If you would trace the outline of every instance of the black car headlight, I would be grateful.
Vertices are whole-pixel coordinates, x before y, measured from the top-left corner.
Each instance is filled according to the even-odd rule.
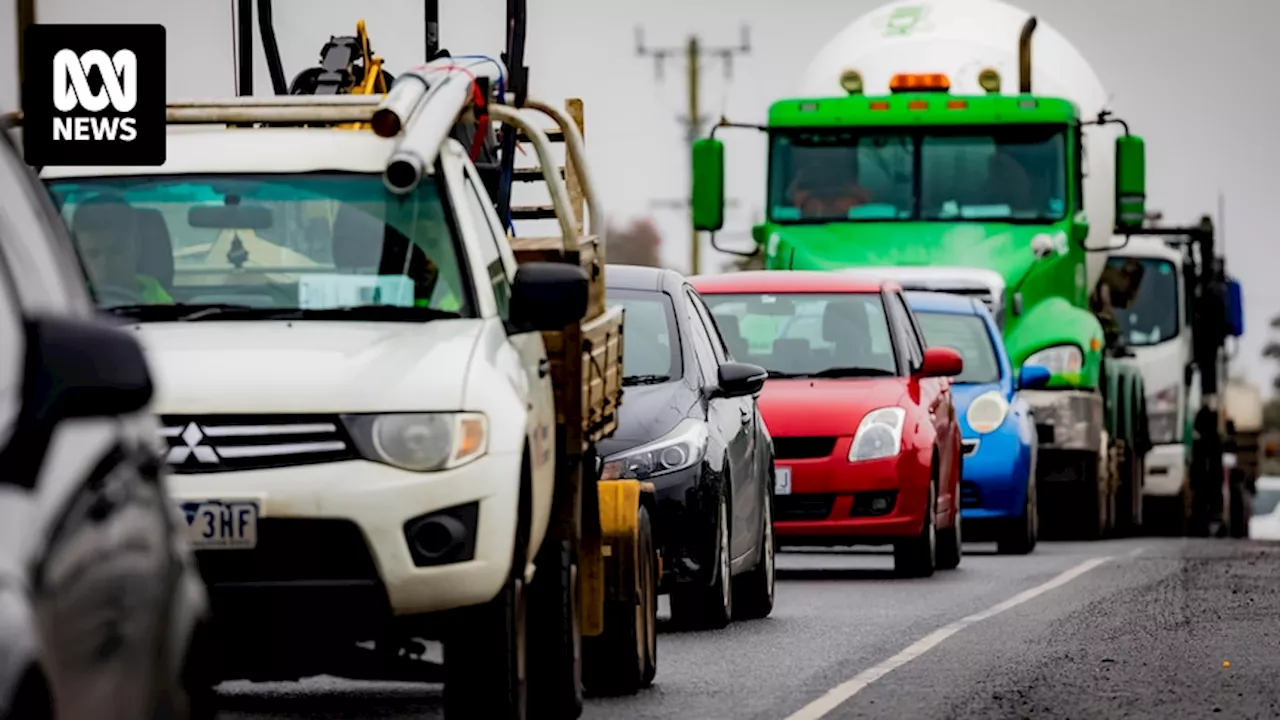
[[[404,413],[357,415],[344,415],[342,419],[359,453],[366,459],[411,471],[426,472],[443,470],[462,466],[483,456],[488,450],[488,419],[481,413],[462,412],[458,413]]]
[[[705,422],[692,418],[680,422],[670,433],[661,438],[637,447],[613,454],[604,459],[602,480],[634,479],[642,480],[691,467],[701,461],[707,447],[708,433]]]

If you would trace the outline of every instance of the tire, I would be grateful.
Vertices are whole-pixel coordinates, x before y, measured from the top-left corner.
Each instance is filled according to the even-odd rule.
[[[16,689],[8,715],[0,716],[9,720],[55,720],[54,703],[51,690],[44,676],[39,670],[32,668],[25,673]]]
[[[940,570],[952,570],[957,568],[961,562],[963,555],[961,525],[961,515],[957,510],[953,524],[950,528],[945,528],[938,532],[937,542],[936,568]]]
[[[1124,537],[1138,534],[1142,520],[1142,483],[1145,470],[1142,457],[1137,457],[1130,446],[1126,445],[1125,454],[1120,466],[1121,483],[1115,502],[1116,511],[1115,532],[1117,536]]]
[[[656,552],[648,510],[641,506],[637,517],[638,541],[636,556],[641,565],[636,569],[639,584],[630,600],[609,600],[605,607],[604,632],[597,636],[583,639],[583,680],[588,693],[594,696],[629,695],[650,684],[656,671],[656,625],[657,589]]]
[[[1098,475],[1098,461],[1096,457],[1092,456],[1081,465],[1082,475],[1077,491],[1078,506],[1077,513],[1079,518],[1078,533],[1080,539],[1089,541],[1102,539],[1107,526],[1107,499],[1113,497],[1109,487],[1100,482]]]
[[[1190,493],[1185,484],[1177,496],[1144,496],[1144,527],[1151,535],[1170,537],[1181,537],[1187,535],[1190,510]]]
[[[733,580],[733,589],[734,619],[760,619],[770,616],[774,605],[776,584],[775,547],[773,530],[772,495],[767,485],[764,494],[762,512],[761,541],[759,551],[759,561],[753,569]],[[771,487],[772,481],[771,473],[768,479]]]
[[[1034,550],[1038,540],[1038,514],[1035,479],[1033,474],[1028,485],[1026,501],[1022,515],[1011,523],[1006,531],[997,541],[997,553],[1003,555],[1022,555],[1029,554]]]
[[[936,504],[937,493],[936,470],[935,479],[929,483],[928,502],[920,535],[912,539],[895,544],[894,549],[895,572],[902,577],[929,577],[933,575],[937,566]]]
[[[714,573],[711,584],[707,585],[699,583],[676,586],[670,594],[671,614],[674,623],[684,628],[697,630],[720,629],[726,627],[733,616],[733,600],[730,549],[730,531],[727,494],[722,492],[718,499]]]
[[[523,720],[527,718],[528,698],[526,674],[526,595],[523,579],[513,573],[494,599],[485,604],[464,610],[445,639],[445,680],[444,695],[445,717],[451,720],[470,720],[475,717],[490,720]]]
[[[582,662],[582,640],[578,617],[577,557],[573,543],[567,540],[548,540],[544,541],[536,561],[537,573],[529,591],[528,609],[529,653],[536,661],[529,668],[529,717],[552,720],[575,720],[581,715],[583,707]]]

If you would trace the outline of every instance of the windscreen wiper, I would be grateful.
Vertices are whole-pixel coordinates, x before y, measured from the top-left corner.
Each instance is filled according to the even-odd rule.
[[[462,317],[461,313],[422,307],[409,307],[393,305],[362,305],[356,306],[315,309],[296,309],[273,315],[272,319],[288,319],[317,320],[332,319],[362,321],[381,321],[406,322],[430,320],[458,319]]]
[[[648,385],[660,384],[671,380],[670,376],[649,374],[647,375],[640,375],[624,376],[621,383],[625,386]]]
[[[192,320],[211,315],[229,313],[256,312],[270,312],[270,310],[237,304],[172,303],[174,304],[142,304],[113,306],[99,309],[101,312],[138,321],[179,321]]]
[[[858,367],[833,367],[818,372],[806,374],[808,377],[821,378],[878,377],[883,377],[896,376],[897,373],[878,368]]]

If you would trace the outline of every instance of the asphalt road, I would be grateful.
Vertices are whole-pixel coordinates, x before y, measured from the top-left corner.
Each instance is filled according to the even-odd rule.
[[[654,687],[634,697],[590,700],[583,717],[593,720],[664,719],[846,720],[852,718],[1276,718],[1280,713],[1280,546],[1237,541],[1144,538],[1093,543],[1051,543],[1024,557],[996,557],[987,546],[969,546],[960,569],[914,581],[892,578],[890,556],[823,552],[781,555],[777,606],[771,618],[704,633],[666,632],[659,637],[659,671]],[[357,683],[317,677],[302,683],[224,686],[225,718],[442,718],[438,685]]]

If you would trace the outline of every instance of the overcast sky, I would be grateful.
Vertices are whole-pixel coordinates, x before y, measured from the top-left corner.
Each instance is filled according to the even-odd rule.
[[[1269,387],[1271,370],[1258,356],[1269,335],[1266,322],[1280,307],[1273,239],[1280,159],[1275,70],[1280,58],[1274,35],[1280,24],[1280,3],[1269,0],[1017,0],[1019,4],[1062,31],[1090,59],[1113,94],[1112,108],[1148,141],[1148,207],[1162,210],[1169,221],[1192,222],[1205,212],[1215,212],[1219,190],[1225,194],[1228,267],[1245,285],[1248,332],[1232,368]],[[734,60],[734,78],[728,80],[714,61],[704,72],[704,113],[762,123],[769,102],[793,91],[812,53],[847,23],[880,4],[879,0],[649,0],[531,0],[528,56],[534,93],[546,99],[584,98],[589,153],[611,217],[653,215],[664,232],[664,257],[673,268],[688,269],[689,239],[687,213],[677,208],[654,207],[654,202],[685,198],[688,189],[687,150],[678,116],[685,114],[685,70],[682,58],[668,59],[663,81],[656,78],[654,60],[636,56],[634,29],[643,25],[649,45],[678,48],[695,32],[709,46],[737,45],[741,23],[751,26],[752,53]],[[232,0],[37,0],[39,22],[160,22],[168,28],[168,90],[170,99],[234,95]],[[287,76],[315,63],[328,35],[352,34],[357,18],[366,18],[375,48],[393,72],[423,59],[422,0],[274,0],[276,27]],[[500,52],[505,4],[502,0],[442,0],[442,43],[456,54]],[[727,216],[726,229],[746,233],[762,205],[764,158],[761,140],[742,133],[729,136],[729,194],[740,202]],[[0,105],[17,105],[15,58],[4,58],[0,74]],[[0,0],[0,37],[13,37],[14,12]],[[703,272],[714,270],[730,259],[707,248],[703,251]],[[260,47],[254,88],[261,94],[270,92]]]

